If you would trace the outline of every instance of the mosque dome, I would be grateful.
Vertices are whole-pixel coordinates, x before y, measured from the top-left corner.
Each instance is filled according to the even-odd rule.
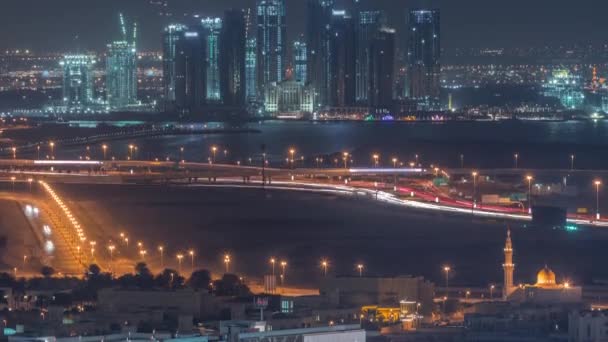
[[[554,272],[546,266],[538,272],[537,277],[537,285],[555,285],[556,283],[556,277]]]

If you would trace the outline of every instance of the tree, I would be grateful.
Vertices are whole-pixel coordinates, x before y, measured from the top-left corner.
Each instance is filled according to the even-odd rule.
[[[242,282],[238,276],[234,274],[226,274],[220,279],[213,282],[214,286],[215,294],[219,296],[246,296],[251,294],[249,288],[244,284]]]
[[[55,274],[55,270],[52,267],[48,266],[43,266],[40,271],[41,275],[45,278],[49,278],[53,276]]]
[[[211,273],[207,270],[198,270],[193,272],[188,280],[187,285],[193,289],[197,290],[201,290],[206,289],[208,290],[211,282]]]
[[[101,272],[101,268],[97,265],[95,264],[90,264],[87,270],[87,274],[86,274],[88,278],[94,277],[98,276]]]
[[[154,278],[151,272],[145,263],[141,262],[136,264],[135,269],[136,274],[135,275],[136,284],[139,288],[146,289],[152,288],[154,285]]]
[[[168,289],[174,289],[181,288],[184,283],[184,277],[180,276],[178,272],[172,269],[165,269],[159,274],[155,277],[154,281],[156,286],[161,288]]]

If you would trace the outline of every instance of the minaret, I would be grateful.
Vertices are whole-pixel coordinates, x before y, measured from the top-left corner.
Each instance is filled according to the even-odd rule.
[[[504,249],[504,253],[505,259],[503,266],[504,274],[503,295],[503,299],[507,300],[508,296],[512,293],[514,289],[513,282],[513,275],[515,266],[513,263],[513,250],[512,246],[510,229],[508,229],[506,241]]]

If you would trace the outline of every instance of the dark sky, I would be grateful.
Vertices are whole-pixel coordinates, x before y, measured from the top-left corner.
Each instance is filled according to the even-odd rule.
[[[367,5],[385,9],[390,13],[391,24],[399,30],[403,29],[406,8],[427,5],[440,8],[442,12],[442,39],[444,47],[492,47],[537,46],[548,44],[601,43],[608,41],[608,0],[367,0]],[[102,50],[107,42],[118,37],[117,12],[122,11],[129,17],[136,17],[140,26],[140,46],[144,49],[158,49],[160,45],[160,30],[165,22],[158,17],[156,8],[149,4],[149,0],[1,0],[0,16],[0,48],[28,48],[38,51],[45,50],[60,51],[78,48]],[[231,7],[253,7],[256,0],[167,0],[179,15],[173,17],[173,21],[184,21],[183,16],[184,11],[195,12],[205,15],[220,15],[224,9]],[[290,38],[304,31],[305,0],[287,0],[288,26]],[[337,0],[340,7],[353,0]],[[74,41],[74,36],[79,36],[78,43]]]

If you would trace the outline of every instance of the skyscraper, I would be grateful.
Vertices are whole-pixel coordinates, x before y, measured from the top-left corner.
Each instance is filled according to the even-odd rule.
[[[176,99],[175,92],[176,72],[175,70],[176,66],[176,47],[179,40],[183,38],[183,33],[187,30],[186,26],[179,24],[173,24],[165,27],[163,38],[163,77],[165,101],[169,104],[174,104]]]
[[[94,102],[93,93],[93,67],[96,62],[94,56],[77,54],[78,55],[65,55],[63,59],[60,63],[63,69],[63,105],[68,107],[68,109],[80,109],[93,103]]]
[[[394,67],[395,63],[395,29],[381,28],[370,41],[368,72],[369,70],[369,106],[377,110],[390,110],[392,106],[393,102]]]
[[[411,98],[433,102],[438,100],[440,93],[440,57],[441,53],[440,48],[440,13],[438,9],[429,10],[425,9],[413,9],[409,13],[408,67],[409,87],[409,94]]]
[[[308,0],[307,7],[307,26],[306,30],[308,73],[307,82],[314,88],[315,94],[315,104],[319,107],[328,105],[329,94],[330,52],[329,47],[332,11],[334,4],[334,0]]]
[[[208,102],[218,102],[222,100],[220,86],[220,65],[219,56],[220,34],[222,27],[222,18],[206,18],[201,20],[201,24],[205,31],[206,49],[206,98]]]
[[[301,84],[306,84],[307,82],[307,46],[305,42],[299,41],[295,41],[293,45],[293,61],[295,81]]]
[[[137,99],[137,67],[136,44],[137,26],[134,24],[132,35],[132,41],[129,41],[126,27],[123,16],[120,15],[121,28],[122,34],[122,40],[115,41],[108,45],[108,53],[106,59],[106,94],[109,107],[113,109],[120,109],[136,103]]]
[[[234,106],[241,106],[245,104],[246,94],[246,27],[244,13],[242,10],[231,9],[225,12],[224,25],[221,31],[220,44],[220,78],[221,94],[224,104]]]
[[[370,45],[372,40],[376,35],[382,26],[386,24],[385,15],[383,11],[359,11],[356,16],[357,42],[356,67],[356,96],[357,102],[367,104],[370,89],[369,88],[370,83],[369,76],[370,54]]]
[[[256,99],[258,95],[257,88],[257,42],[256,38],[248,38],[246,44],[246,58],[245,62],[246,66],[246,93],[247,99],[251,101]]]
[[[183,113],[191,113],[201,108],[205,102],[206,96],[206,87],[205,78],[206,74],[205,61],[205,37],[203,33],[199,31],[185,31],[182,38],[178,40],[176,46],[175,69],[175,86],[176,106],[179,111]]]
[[[258,51],[257,55],[258,75],[258,85],[261,87],[274,82],[279,82],[284,79],[284,75],[286,63],[286,41],[285,0],[258,0],[257,3],[257,45]]]
[[[356,38],[354,20],[344,10],[338,11],[334,10],[332,13],[331,30],[329,45],[330,66],[329,99],[329,105],[333,107],[346,107],[355,105],[355,94],[356,90],[355,69]]]

